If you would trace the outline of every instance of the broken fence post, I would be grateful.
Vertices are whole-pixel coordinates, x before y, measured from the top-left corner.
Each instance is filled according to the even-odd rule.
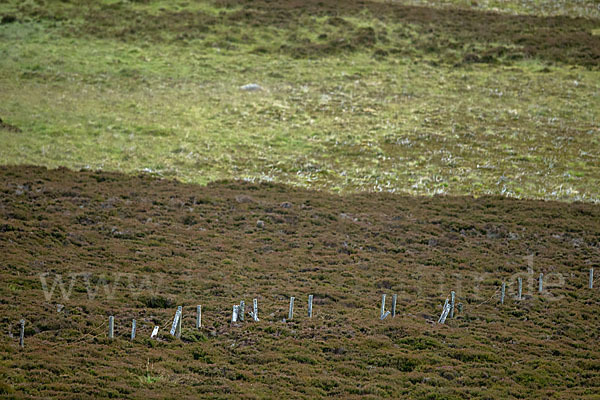
[[[159,328],[159,326],[154,326],[153,330],[151,334],[151,338],[155,338],[157,336]]]
[[[114,337],[114,316],[109,316],[109,325],[108,330],[109,330],[108,334],[110,339],[113,339]]]
[[[243,299],[240,303],[238,313],[238,318],[242,323],[244,320],[245,306],[245,302]]]
[[[313,295],[309,295],[308,298],[308,317],[311,318],[312,318],[312,313],[313,299]]]
[[[517,295],[518,300],[522,300],[522,278],[520,277],[518,277],[518,297]]]
[[[590,268],[589,273],[589,288],[592,289],[593,289],[594,273],[594,268]]]
[[[504,304],[505,294],[506,287],[506,283],[504,282],[502,283],[501,294],[501,304]]]
[[[201,307],[202,307],[201,305],[197,305],[197,309],[196,324],[196,328],[199,329],[201,328],[201,315],[202,311]]]
[[[454,318],[455,299],[455,291],[451,291],[451,295],[450,310],[450,318]]]
[[[380,318],[383,320],[385,317],[384,318],[385,310],[385,306],[386,294],[382,294],[381,310],[380,314]]]
[[[288,316],[288,320],[292,320],[293,319],[293,315],[294,299],[296,299],[292,296],[293,297],[290,297],[289,309]]]
[[[134,318],[132,321],[131,339],[132,340],[136,339],[135,338],[136,332],[136,321]]]
[[[538,286],[538,292],[541,293],[543,292],[543,273],[540,273],[539,277]]]
[[[22,319],[20,321],[20,333],[19,346],[22,348],[24,348],[24,333],[25,321],[26,320]]]
[[[232,312],[232,317],[231,322],[233,323],[237,322],[239,310],[239,306],[234,304]]]
[[[446,298],[442,312],[439,319],[438,318],[438,323],[444,324],[447,317],[450,311],[450,303],[448,299],[449,298]]]
[[[392,303],[392,308],[391,312],[392,318],[395,317],[396,313],[397,295],[398,294],[393,294]]]

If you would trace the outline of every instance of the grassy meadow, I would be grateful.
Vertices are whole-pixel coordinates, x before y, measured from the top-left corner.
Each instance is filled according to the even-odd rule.
[[[13,129],[0,129],[0,161],[4,164],[28,164],[134,172],[145,171],[200,184],[227,178],[280,182],[338,192],[381,191],[415,194],[502,194],[507,196],[597,202],[600,198],[599,12],[594,2],[453,1],[358,3],[283,2],[276,6],[254,2],[214,1],[1,1],[0,5],[0,118]],[[258,83],[264,90],[243,92],[241,85]]]

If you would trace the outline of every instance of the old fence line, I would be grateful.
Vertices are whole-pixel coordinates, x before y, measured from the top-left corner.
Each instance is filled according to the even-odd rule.
[[[437,321],[440,324],[445,324],[447,318],[451,319],[455,317],[455,309],[462,313],[462,303],[456,304],[456,291],[451,291],[450,296],[445,299],[440,316]],[[180,340],[181,336],[183,315],[183,307],[178,305],[169,333]],[[386,300],[387,294],[383,293],[381,301],[380,320],[385,320],[389,315],[393,318],[397,315],[397,294],[393,294],[392,299],[391,311],[386,311]],[[231,323],[244,322],[245,306],[245,301],[241,300],[239,304],[233,305]],[[506,296],[507,282],[502,282],[501,287],[487,300],[475,306],[474,309],[488,302],[500,292],[500,305],[504,305]],[[25,341],[25,319],[19,320],[19,347],[24,349]],[[115,325],[115,317],[111,314],[108,319],[108,339],[114,339]],[[202,305],[197,305],[195,324],[196,329],[202,329]],[[254,322],[258,322],[258,299],[254,298],[252,311],[248,311]],[[294,312],[294,306],[295,296],[290,296],[287,321],[293,320]],[[522,283],[522,278],[518,276],[517,281],[518,288],[516,296],[516,300],[520,301],[523,300]],[[308,317],[312,319],[313,313],[313,303],[314,297],[312,294],[308,296]],[[137,323],[136,319],[132,319],[130,339],[133,341],[136,337],[136,333]],[[544,288],[543,279],[545,274],[540,273],[538,280],[538,293],[542,295]],[[588,289],[593,289],[594,273],[594,268],[589,269]],[[102,327],[104,322],[92,332],[86,334],[74,342],[78,342],[91,335]],[[160,327],[155,325],[149,338],[156,338]],[[284,317],[283,322],[287,322]]]

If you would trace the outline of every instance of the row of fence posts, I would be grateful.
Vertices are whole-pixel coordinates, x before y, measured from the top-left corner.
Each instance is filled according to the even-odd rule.
[[[170,332],[171,335],[177,338],[181,338],[182,310],[182,305],[177,308]],[[245,302],[242,300],[239,305],[234,305],[232,311],[231,323],[242,322],[244,321],[245,309]],[[258,300],[253,298],[253,310],[248,312],[255,322],[259,322],[258,313]],[[196,309],[196,329],[200,329],[202,326],[202,306],[198,305]],[[114,337],[114,316],[109,316],[108,338],[113,339]],[[294,303],[295,297],[291,296],[290,300],[287,320],[292,320],[294,313]],[[313,311],[313,295],[308,295],[308,317],[312,319]],[[135,339],[136,333],[136,321],[134,318],[132,321],[131,340]],[[155,326],[151,335],[151,338],[157,337],[159,326]]]
[[[450,295],[450,299],[446,298],[438,323],[444,324],[447,318],[454,318],[456,294],[453,290]],[[393,319],[396,315],[397,294],[393,294],[391,311],[386,311],[386,294],[382,294],[380,320],[384,320],[391,315]],[[170,333],[177,338],[181,338],[182,310],[182,306],[179,306],[175,315]],[[242,300],[239,305],[233,305],[231,323],[244,322],[245,306],[245,302]],[[258,315],[258,306],[257,299],[253,299],[253,310],[248,312],[255,322],[259,322]],[[202,306],[198,305],[196,309],[196,329],[202,328]],[[22,349],[24,345],[25,319],[20,319],[20,329],[19,344]],[[114,316],[109,316],[108,335],[110,339],[114,339]],[[294,310],[294,303],[295,297],[291,296],[290,300],[287,320],[293,320]],[[313,309],[313,295],[308,295],[308,317],[312,319]],[[506,281],[501,284],[501,292],[500,303],[504,305],[506,292]],[[517,299],[522,301],[522,278],[518,277]],[[594,272],[594,268],[590,268],[588,288],[593,290]],[[544,274],[540,273],[538,281],[538,292],[543,293],[543,280]],[[134,340],[136,336],[136,320],[132,319],[131,340]],[[155,325],[150,338],[155,338],[158,333],[159,327]],[[458,303],[458,308],[460,313],[462,304]]]
[[[454,317],[455,292],[451,291],[451,300],[446,299],[440,316],[438,320],[438,323],[444,324],[449,313],[450,318]],[[517,277],[517,300],[523,300],[523,292],[522,277]],[[505,301],[506,289],[506,282],[502,282],[501,288],[500,303],[503,305]],[[590,268],[589,273],[588,289],[593,289],[594,273],[594,268]],[[544,274],[540,273],[538,280],[538,293],[543,293],[543,282]],[[382,314],[381,319],[384,319],[387,314],[384,317],[383,311],[385,300],[385,295],[383,295],[382,306]],[[461,308],[461,304],[459,304],[459,309]],[[395,305],[395,298],[394,300],[394,307]]]
[[[522,278],[519,276],[517,280],[518,284],[517,299],[522,301]],[[588,288],[593,290],[594,274],[594,268],[590,268],[589,273],[589,277]],[[543,290],[543,282],[544,274],[540,273],[538,280],[538,293],[542,294]],[[507,283],[503,282],[501,288],[501,304],[504,304],[506,289],[506,284]]]

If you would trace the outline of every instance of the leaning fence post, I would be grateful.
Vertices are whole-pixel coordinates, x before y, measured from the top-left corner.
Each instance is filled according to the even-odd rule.
[[[109,333],[109,338],[112,339],[114,338],[114,316],[109,316],[109,326],[108,328],[109,330],[108,335]]]
[[[201,305],[197,305],[197,313],[196,324],[196,328],[199,329],[201,328]]]
[[[134,318],[132,321],[131,339],[132,340],[136,339],[135,338],[136,332],[136,321]]]
[[[518,277],[518,300],[522,300],[522,278],[520,277]]]
[[[308,317],[311,318],[312,318],[312,313],[313,299],[313,295],[309,295],[308,298]]]
[[[385,313],[385,308],[386,294],[382,294],[381,310],[380,314],[380,318],[382,319],[384,318],[383,316]]]
[[[450,312],[450,318],[454,318],[455,300],[455,291],[451,291],[451,295]]]
[[[26,320],[22,319],[20,321],[20,335],[19,344],[21,348],[24,348],[24,331],[25,321]]]
[[[590,268],[589,275],[589,288],[591,289],[593,288],[594,272],[594,268]]]
[[[180,337],[181,333],[181,324],[180,324],[182,316],[182,306],[178,306],[173,322],[170,332],[171,335],[178,337]]]
[[[182,328],[182,321],[183,317],[182,310],[182,306],[180,306],[178,307],[179,313],[179,317],[177,325],[176,334],[175,333],[176,338],[180,339],[181,338]]]
[[[447,317],[450,311],[450,304],[448,298],[446,298],[443,308],[442,312],[438,320],[438,323],[444,324]]]
[[[288,316],[288,320],[292,320],[293,319],[293,315],[294,299],[296,299],[292,296],[293,297],[290,297],[289,309]]]
[[[392,303],[392,308],[391,312],[392,318],[395,317],[396,313],[397,295],[398,294],[393,294]]]
[[[504,282],[502,283],[501,294],[501,304],[504,304],[505,294],[506,287],[506,283]]]
[[[543,273],[540,273],[539,277],[538,286],[538,292],[541,293],[543,292]]]
[[[242,323],[244,320],[245,306],[245,302],[243,299],[240,303],[238,313],[238,318]]]

